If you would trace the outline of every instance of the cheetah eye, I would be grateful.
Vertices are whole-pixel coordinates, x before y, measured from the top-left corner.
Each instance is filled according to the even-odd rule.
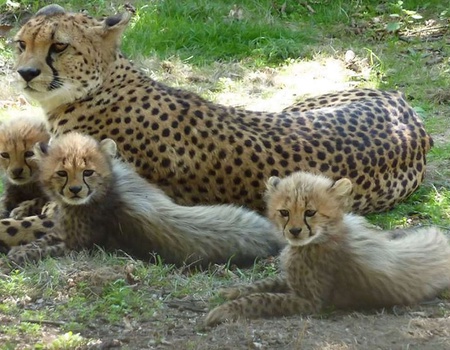
[[[60,53],[67,49],[68,45],[69,44],[63,43],[53,43],[50,48],[50,52],[55,53]]]
[[[311,217],[315,215],[316,214],[316,210],[306,210],[304,213],[305,216],[307,217]]]
[[[9,158],[9,153],[5,152],[2,152],[1,154],[0,152],[0,156],[5,159],[9,159],[10,157]]]
[[[29,158],[34,156],[34,152],[32,151],[27,151],[24,153],[24,157],[27,158]]]
[[[287,210],[281,209],[283,210],[279,210],[280,215],[283,217],[288,217],[289,215],[289,211]]]
[[[25,51],[26,47],[26,43],[23,41],[19,40],[17,41],[16,42],[17,46],[20,52],[21,52]]]
[[[57,171],[56,174],[61,177],[67,177],[67,172],[62,170],[63,171]]]
[[[84,170],[83,172],[83,176],[88,177],[92,175],[93,175],[94,171],[92,170]]]

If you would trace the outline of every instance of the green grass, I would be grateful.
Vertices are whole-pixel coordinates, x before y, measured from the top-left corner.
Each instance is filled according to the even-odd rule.
[[[450,231],[450,191],[449,187],[426,185],[422,186],[405,201],[397,205],[394,209],[389,212],[369,215],[368,218],[372,223],[376,224],[385,229],[401,228],[419,225],[430,225],[434,224]]]
[[[269,2],[247,1],[243,2],[242,8],[244,15],[243,20],[237,20],[227,16],[235,1],[212,2],[204,0],[190,2],[181,7],[177,1],[165,1],[153,3],[138,9],[132,25],[126,34],[123,47],[125,52],[132,54],[138,52],[141,56],[156,55],[165,58],[177,55],[184,61],[194,64],[208,64],[215,61],[244,60],[251,59],[251,63],[257,66],[279,63],[289,58],[302,56],[305,52],[305,47],[316,39],[317,33],[314,28],[300,23],[281,21],[279,15],[273,13]]]
[[[12,349],[19,343],[21,338],[26,337],[29,346],[48,349],[73,348],[78,345],[86,346],[92,339],[79,335],[89,333],[89,329],[100,323],[108,327],[118,327],[123,324],[124,318],[134,323],[151,322],[155,314],[167,313],[167,306],[173,300],[184,300],[187,296],[217,303],[219,298],[210,298],[220,279],[225,285],[238,276],[247,282],[275,274],[275,264],[266,262],[257,264],[250,270],[237,270],[233,273],[220,269],[214,269],[201,273],[194,273],[163,264],[147,264],[119,255],[98,251],[93,253],[83,252],[59,259],[45,259],[37,265],[33,264],[28,265],[22,270],[15,270],[0,280],[0,317],[13,318],[14,322],[0,325],[0,339],[7,337],[16,339],[16,343],[12,342],[0,345],[0,349]],[[58,335],[50,342],[43,343],[40,339],[44,326],[55,321],[59,329]],[[133,276],[130,282],[130,272]]]
[[[359,86],[371,86],[387,89],[395,88],[404,91],[417,112],[421,115],[428,131],[436,136],[436,144],[428,156],[431,170],[425,185],[390,212],[369,215],[369,221],[386,229],[433,224],[450,229],[450,142],[444,134],[450,127],[450,103],[437,97],[439,91],[450,91],[450,47],[445,40],[422,40],[418,36],[406,41],[401,36],[409,31],[422,31],[427,20],[450,19],[450,11],[443,1],[310,1],[314,13],[296,1],[287,1],[285,11],[273,6],[273,1],[242,0],[243,19],[238,20],[227,17],[236,1],[167,0],[163,1],[134,1],[136,13],[124,38],[123,49],[130,58],[142,60],[150,56],[173,65],[182,86],[199,92],[211,99],[244,83],[245,76],[269,66],[273,69],[305,61],[330,57],[341,59],[347,50],[353,50],[362,66],[371,71],[364,77],[357,75],[351,79]],[[98,323],[110,328],[119,327],[126,320],[134,320],[139,323],[154,322],[154,315],[167,314],[166,322],[170,324],[173,317],[168,306],[172,300],[184,300],[193,297],[208,306],[220,302],[213,292],[221,286],[237,283],[245,283],[278,273],[274,262],[256,264],[252,269],[214,269],[201,273],[191,273],[162,264],[149,265],[120,256],[101,253],[90,255],[78,254],[57,260],[51,258],[0,278],[0,316],[11,320],[0,325],[0,349],[12,349],[24,344],[38,348],[62,349],[88,346],[94,335],[88,331]],[[119,2],[69,0],[63,5],[72,10],[84,8],[94,15],[107,15],[123,11]],[[45,327],[39,320],[63,322],[54,330],[54,337],[45,343],[42,339]],[[32,13],[50,1],[22,1]],[[164,341],[155,324],[149,324],[157,344]],[[198,79],[182,79],[186,69],[192,70]],[[164,76],[165,70],[158,66],[152,73]],[[1,58],[10,59],[10,51],[2,49]],[[131,264],[132,279],[124,270]],[[217,73],[217,62],[221,62],[221,73]],[[195,348],[195,344],[186,344],[187,348]],[[215,74],[220,76],[211,83]],[[6,48],[4,40],[0,48]],[[433,64],[435,58],[442,61]]]

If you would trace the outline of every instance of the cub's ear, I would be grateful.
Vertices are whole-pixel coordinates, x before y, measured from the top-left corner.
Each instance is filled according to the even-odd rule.
[[[55,4],[50,4],[52,5],[48,5],[42,8],[36,12],[35,16],[51,16],[59,14],[64,14],[65,12],[64,8],[59,5]]]
[[[117,152],[117,147],[116,143],[112,139],[106,138],[100,142],[100,149],[106,154],[110,157],[113,158],[116,156]]]
[[[35,156],[38,160],[45,158],[48,154],[49,146],[51,139],[50,139],[49,143],[41,142],[39,142],[35,144],[33,149]]]
[[[273,176],[269,178],[266,184],[266,187],[268,191],[271,191],[277,188],[278,184],[282,181],[281,180],[280,178],[276,176]]]
[[[350,208],[352,204],[352,200],[351,195],[353,191],[353,185],[351,181],[347,178],[341,178],[335,182],[329,190],[330,194],[334,196],[340,200],[345,210],[351,209]]]

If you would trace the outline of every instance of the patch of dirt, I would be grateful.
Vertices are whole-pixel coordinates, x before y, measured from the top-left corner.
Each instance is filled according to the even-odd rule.
[[[34,273],[38,272],[40,277],[35,289],[26,296],[20,298],[4,295],[0,299],[8,304],[14,302],[22,311],[15,315],[5,314],[0,307],[0,349],[30,349],[34,343],[44,348],[59,349],[54,342],[66,336],[71,323],[81,325],[83,331],[73,331],[73,335],[81,339],[83,343],[63,348],[72,349],[193,349],[203,350],[248,349],[317,349],[336,350],[359,349],[405,349],[442,350],[450,348],[450,301],[447,295],[442,294],[443,299],[437,299],[412,307],[399,307],[362,312],[335,311],[318,315],[288,317],[276,319],[241,320],[205,329],[203,322],[210,306],[210,299],[218,288],[226,284],[245,283],[238,277],[243,271],[225,269],[222,265],[204,273],[206,278],[196,281],[211,281],[185,291],[182,297],[173,297],[168,285],[158,287],[149,283],[153,273],[161,276],[160,268],[148,266],[147,278],[142,275],[136,278],[137,269],[146,268],[144,263],[125,257],[110,258],[105,252],[95,256],[83,251],[78,254],[73,253],[48,265],[43,263],[27,267],[27,271]],[[108,314],[90,311],[89,301],[104,297],[104,288],[123,280],[133,292],[145,296],[139,310],[134,310],[116,321],[108,321]],[[86,301],[79,306],[92,314],[84,321],[77,319],[84,314],[69,308],[64,317],[57,310],[72,298],[86,296]],[[169,280],[182,281],[192,277],[191,272],[176,269],[163,276]],[[29,328],[34,324],[41,324],[37,332],[5,331],[10,327],[21,325],[21,329]],[[27,311],[47,310],[48,316],[44,319],[25,316]],[[45,288],[52,288],[56,297],[46,296]],[[154,308],[157,303],[160,307]]]
[[[350,312],[334,312],[329,315],[304,317],[300,316],[278,319],[244,320],[232,323],[223,324],[211,329],[203,329],[202,324],[207,308],[206,301],[187,298],[182,300],[167,300],[162,310],[154,314],[151,319],[139,322],[127,317],[116,324],[108,324],[100,318],[87,326],[87,330],[80,335],[91,340],[88,345],[81,348],[89,349],[108,349],[112,348],[135,349],[196,349],[200,350],[227,349],[316,349],[342,350],[347,349],[401,349],[442,350],[450,348],[450,303],[437,302],[433,305],[424,305],[412,308],[399,308],[368,313]],[[61,332],[58,325],[44,324],[41,340],[43,344],[52,342]],[[15,349],[26,349],[29,344],[24,338],[24,342]],[[0,340],[8,340],[0,334]],[[0,315],[0,319],[5,323],[5,318]],[[10,319],[6,322],[17,322]]]
[[[433,350],[450,348],[450,317],[441,317],[444,308],[448,314],[450,310],[450,304],[441,304],[434,306],[425,306],[412,309],[398,309],[396,313],[334,313],[325,317],[292,317],[279,319],[243,321],[220,325],[212,329],[203,330],[200,326],[204,317],[203,313],[169,308],[147,323],[142,323],[126,330],[124,324],[113,332],[95,330],[89,335],[95,335],[107,343],[114,341],[124,347],[134,349],[331,349],[414,349]],[[199,306],[195,301],[191,301],[192,305]]]
[[[361,84],[361,81],[367,81],[372,69],[365,58],[354,57],[351,62],[353,66],[349,65],[343,52],[342,57],[334,57],[318,56],[312,61],[293,61],[280,67],[274,68],[267,67],[256,69],[249,69],[237,63],[215,63],[210,67],[199,69],[179,60],[163,61],[153,58],[140,59],[138,65],[142,67],[146,73],[154,79],[172,86],[183,88],[196,92],[217,103],[245,108],[251,110],[276,112],[306,97],[335,91],[346,90]],[[355,64],[359,69],[353,68]]]

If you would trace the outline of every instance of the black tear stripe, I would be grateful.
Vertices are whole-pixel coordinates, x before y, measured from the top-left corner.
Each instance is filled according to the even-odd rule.
[[[51,47],[50,47],[46,58],[46,62],[52,71],[53,78],[48,87],[48,91],[51,91],[61,87],[63,85],[58,72],[53,66],[53,60],[52,56]],[[55,25],[52,31],[51,37],[51,41],[55,40],[54,39],[55,33],[56,33],[57,25]]]
[[[89,185],[86,181],[84,175],[83,176],[83,182],[86,186],[88,189],[88,197],[92,192]]]
[[[286,230],[286,226],[287,226],[290,220],[290,214],[288,218],[288,219],[285,224],[283,228],[283,232],[284,231]]]
[[[309,231],[309,237],[313,236],[313,235],[310,225],[308,223],[306,214],[307,202],[306,200],[305,203],[305,210],[303,216],[304,216],[303,220],[304,219],[305,224],[307,227]]]
[[[49,50],[46,60],[47,65],[51,68],[52,72],[53,78],[48,87],[48,91],[51,91],[61,87],[63,85],[59,76],[59,74],[57,70],[52,66],[53,62],[53,59],[52,59],[50,50]]]
[[[65,182],[61,188],[60,193],[60,195],[64,196],[64,190],[68,182],[68,175],[65,180]]]
[[[24,162],[27,167],[29,168],[30,172],[30,176],[31,176],[35,175],[33,174],[33,170],[30,164],[28,164],[28,160],[29,159],[25,158]]]
[[[313,236],[313,232],[312,232],[311,228],[306,219],[306,215],[305,214],[304,219],[305,223],[309,231],[309,237]]]

